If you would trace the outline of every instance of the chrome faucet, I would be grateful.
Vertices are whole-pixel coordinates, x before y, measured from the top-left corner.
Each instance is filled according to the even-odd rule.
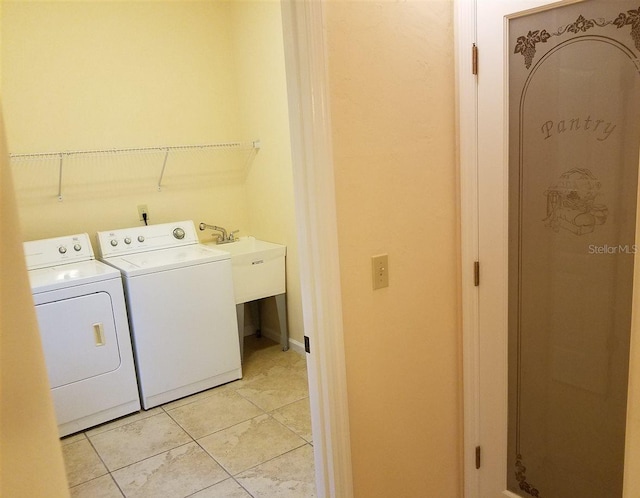
[[[234,234],[238,232],[238,230],[234,230],[229,235],[226,230],[222,227],[211,225],[204,223],[200,223],[199,228],[202,232],[206,229],[210,229],[216,231],[221,232],[221,234],[217,236],[216,240],[218,244],[221,244],[234,242],[237,240]]]

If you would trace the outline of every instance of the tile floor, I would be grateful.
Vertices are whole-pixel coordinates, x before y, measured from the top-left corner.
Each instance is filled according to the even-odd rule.
[[[267,497],[285,497],[298,498],[315,497],[314,466],[305,357],[293,351],[282,352],[278,344],[266,338],[247,337],[245,341],[243,379],[145,411],[140,412],[62,439],[63,450],[71,494],[73,498],[162,497],[226,498]]]

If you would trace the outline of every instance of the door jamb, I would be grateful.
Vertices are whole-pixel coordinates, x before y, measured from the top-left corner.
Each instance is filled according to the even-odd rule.
[[[323,2],[302,2],[295,0],[281,0],[282,11],[293,169],[296,216],[299,250],[304,329],[310,343],[307,361],[316,475],[316,492],[319,497],[352,498],[353,492],[343,333],[339,260],[338,255],[336,209],[329,108]]]
[[[458,136],[458,149],[460,200],[462,320],[463,344],[463,395],[464,417],[463,455],[464,497],[469,498],[479,498],[479,474],[476,468],[476,447],[480,445],[479,411],[479,366],[478,287],[474,285],[474,262],[478,260],[478,198],[477,143],[477,75],[472,74],[472,47],[477,42],[476,31],[476,0],[456,0],[454,7],[455,50],[456,56],[456,112]]]

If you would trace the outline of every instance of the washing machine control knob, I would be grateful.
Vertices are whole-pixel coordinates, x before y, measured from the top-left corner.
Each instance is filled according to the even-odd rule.
[[[173,230],[173,234],[176,239],[182,239],[185,237],[185,233],[184,229],[178,227]]]
[[[76,243],[74,246],[74,250],[77,252],[79,252],[82,248],[80,244]]]
[[[131,243],[131,239],[130,237],[126,237],[124,240],[125,244],[127,244],[127,245]]]
[[[68,251],[67,250],[65,246],[60,246],[58,249],[58,250],[60,254],[64,254]]]
[[[145,239],[144,236],[141,235],[137,237],[138,242],[142,243],[142,241],[143,243]]]
[[[112,239],[110,242],[110,244],[114,247],[118,245],[118,241],[116,239]]]

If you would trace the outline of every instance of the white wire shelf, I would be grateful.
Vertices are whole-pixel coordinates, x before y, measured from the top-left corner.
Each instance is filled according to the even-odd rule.
[[[63,168],[65,160],[84,156],[89,157],[105,157],[132,154],[158,153],[163,154],[162,164],[157,183],[158,190],[162,191],[162,183],[170,154],[174,152],[201,151],[230,150],[251,150],[257,152],[261,146],[260,139],[247,142],[232,142],[205,144],[147,147],[100,149],[29,153],[10,153],[10,158],[13,163],[30,162],[41,160],[46,161],[57,160],[58,168],[58,199],[63,200]]]

